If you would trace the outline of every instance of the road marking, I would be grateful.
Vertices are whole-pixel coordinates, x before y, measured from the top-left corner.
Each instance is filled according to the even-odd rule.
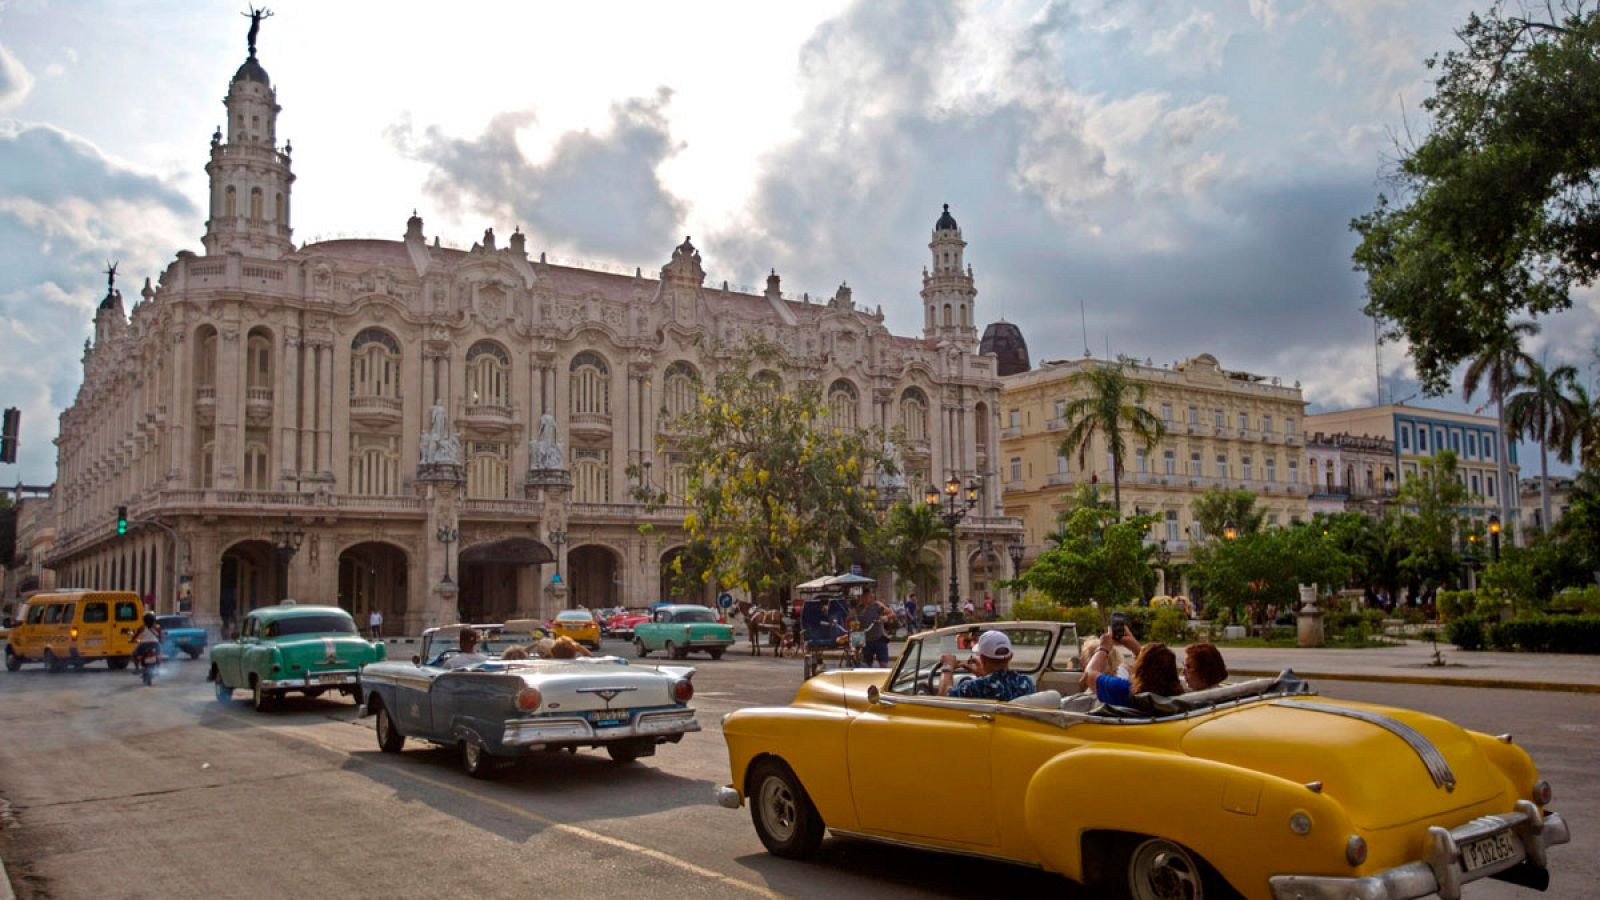
[[[363,759],[359,761],[464,797],[482,802],[508,813],[544,826],[548,829],[563,832],[579,838],[624,850],[682,870],[699,877],[712,879],[763,897],[779,900],[784,896],[763,885],[747,881],[684,861],[664,852],[578,826],[545,817],[504,801],[384,762]],[[287,734],[282,730],[269,725],[264,726],[292,740],[301,740],[353,759],[349,750],[303,734]],[[252,721],[248,717],[228,711],[229,716],[244,721]]]

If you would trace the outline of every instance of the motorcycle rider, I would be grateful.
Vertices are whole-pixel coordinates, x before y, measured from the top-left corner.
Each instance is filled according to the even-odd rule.
[[[142,626],[134,635],[135,648],[133,658],[136,668],[154,663],[158,657],[162,633],[155,614],[148,611],[143,616]]]

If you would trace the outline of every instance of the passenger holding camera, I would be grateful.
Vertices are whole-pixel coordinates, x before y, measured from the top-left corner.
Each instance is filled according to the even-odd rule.
[[[1165,644],[1157,642],[1142,647],[1133,636],[1124,616],[1113,613],[1112,622],[1086,664],[1085,677],[1102,703],[1117,706],[1130,706],[1134,694],[1146,693],[1173,697],[1184,692],[1179,678],[1175,655]],[[1131,680],[1113,675],[1117,662],[1113,655],[1114,647],[1126,647],[1135,657]]]

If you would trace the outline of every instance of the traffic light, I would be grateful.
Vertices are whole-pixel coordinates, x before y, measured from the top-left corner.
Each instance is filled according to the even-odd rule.
[[[20,409],[13,407],[4,410],[3,417],[3,425],[0,425],[0,462],[7,463],[16,463],[19,440],[20,422]]]
[[[126,535],[128,528],[127,506],[118,506],[116,512],[117,517],[116,528],[117,535]]]

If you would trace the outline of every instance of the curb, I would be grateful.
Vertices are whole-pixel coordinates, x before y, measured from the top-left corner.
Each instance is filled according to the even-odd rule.
[[[1417,685],[1504,689],[1587,694],[1600,694],[1600,684],[1522,681],[1482,678],[1450,678],[1434,676],[1302,671],[1295,668],[1295,674],[1307,680],[1352,681]],[[1280,670],[1244,669],[1229,667],[1230,674],[1272,677],[1280,674]]]

